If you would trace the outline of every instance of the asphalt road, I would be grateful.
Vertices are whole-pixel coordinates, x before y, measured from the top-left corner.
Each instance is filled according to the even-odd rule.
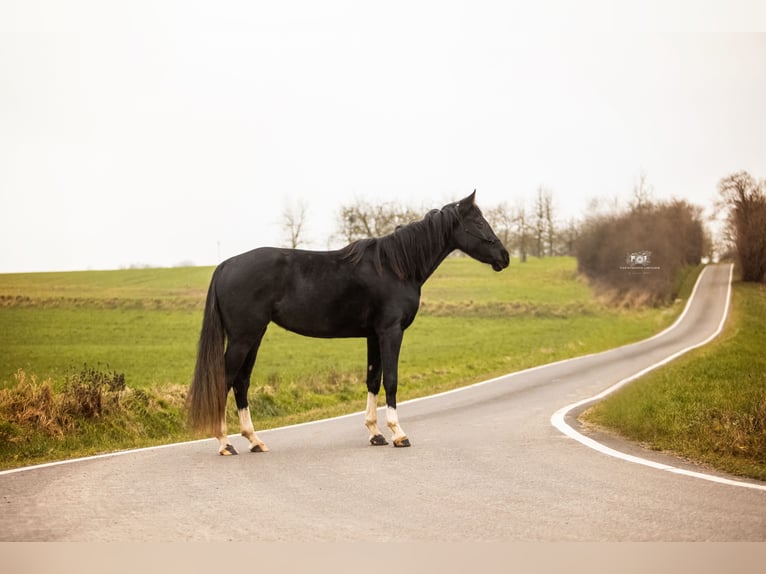
[[[218,457],[213,439],[0,475],[0,540],[135,541],[235,540],[240,541],[466,541],[477,540],[586,541],[766,541],[766,487],[750,488],[666,472],[605,455],[566,436],[550,423],[553,412],[592,396],[680,350],[703,341],[718,329],[726,307],[729,266],[711,266],[704,272],[688,310],[679,325],[658,337],[614,350],[511,375],[455,392],[399,405],[400,418],[414,445],[408,449],[367,446],[362,414],[259,433],[272,452],[249,454],[241,437],[233,439],[244,453],[235,457]],[[611,443],[620,450],[696,471],[708,471],[625,444]]]

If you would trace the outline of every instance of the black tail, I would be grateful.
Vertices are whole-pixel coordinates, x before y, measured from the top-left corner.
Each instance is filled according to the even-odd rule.
[[[217,273],[213,274],[208,292],[205,307],[196,364],[193,378],[187,399],[189,421],[192,427],[200,431],[206,431],[213,436],[220,434],[222,421],[225,415],[227,395],[224,356],[225,334],[221,317],[218,307],[215,285]]]

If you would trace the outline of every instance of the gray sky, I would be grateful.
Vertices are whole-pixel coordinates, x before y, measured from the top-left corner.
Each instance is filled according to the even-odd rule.
[[[426,210],[459,198],[476,188],[480,206],[530,199],[540,184],[552,189],[560,219],[581,216],[592,197],[627,197],[643,170],[657,198],[681,197],[705,207],[713,203],[718,179],[741,168],[766,178],[766,33],[766,16],[766,3],[756,1],[698,2],[677,0],[621,4],[599,1],[495,2],[137,2],[4,0],[0,5],[0,272],[118,268],[132,264],[173,265],[187,261],[205,265],[257,246],[282,243],[281,211],[302,198],[309,204],[308,233],[315,249],[341,246],[330,238],[339,206],[358,198],[409,203]]]

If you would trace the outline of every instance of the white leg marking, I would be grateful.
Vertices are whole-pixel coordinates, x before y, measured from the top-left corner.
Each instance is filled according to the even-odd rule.
[[[408,438],[404,432],[399,423],[397,411],[395,408],[387,407],[386,413],[387,425],[392,430],[393,436],[394,444],[399,444]]]
[[[238,412],[241,430],[242,435],[249,439],[254,433],[254,427],[252,422],[249,408],[238,409]]]
[[[377,422],[377,395],[376,395],[368,391],[367,404],[365,416],[365,425],[370,433],[370,438],[381,435]]]
[[[229,455],[237,454],[236,449],[228,442],[227,431],[227,426],[225,416],[221,422],[221,428],[220,432],[216,437],[219,442],[219,454],[228,456]]]
[[[249,407],[247,407],[238,410],[242,436],[248,439],[250,443],[250,450],[254,452],[267,452],[269,449],[258,437],[254,430]]]

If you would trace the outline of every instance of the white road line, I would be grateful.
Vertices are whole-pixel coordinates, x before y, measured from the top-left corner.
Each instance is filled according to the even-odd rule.
[[[12,474],[20,472],[29,471],[86,461],[110,458],[128,454],[162,449],[214,440],[216,439],[205,438],[199,440],[153,446],[113,452],[51,462],[0,471],[0,476]]]
[[[705,345],[717,337],[723,329],[729,310],[731,298],[733,266],[730,266],[726,301],[723,315],[715,332],[703,341],[680,350],[632,375],[621,380],[604,391],[594,396],[563,407],[554,413],[551,418],[551,424],[565,435],[596,451],[622,460],[673,473],[728,485],[766,491],[766,485],[751,483],[679,468],[640,457],[618,451],[581,434],[566,422],[567,415],[573,410],[587,404],[601,400],[627,384],[664,365],[674,360],[687,352]],[[690,306],[702,275],[701,273],[684,311],[680,317],[672,326],[650,340],[669,332],[678,325],[686,314]]]

